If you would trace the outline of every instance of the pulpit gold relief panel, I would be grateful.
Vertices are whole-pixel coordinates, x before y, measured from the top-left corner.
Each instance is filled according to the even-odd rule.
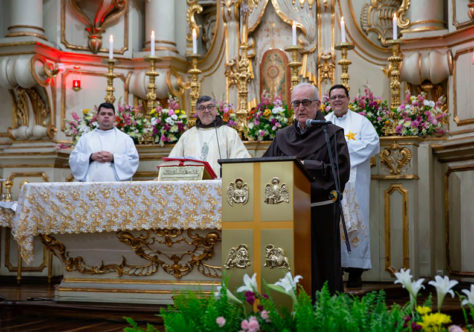
[[[223,193],[222,197],[223,201],[222,205],[223,213],[223,222],[230,221],[252,221],[254,216],[254,198],[249,193],[253,192],[254,182],[254,177],[253,166],[251,163],[243,164],[234,164],[230,163],[225,165],[225,170],[222,177],[223,189]],[[233,174],[239,174],[237,179]]]
[[[405,175],[408,168],[412,159],[412,153],[410,149],[401,145],[397,143],[393,143],[388,147],[383,149],[380,154],[380,158],[381,164],[384,168],[388,170],[391,175]]]
[[[227,259],[223,266],[224,268],[228,269],[235,268],[244,269],[250,266],[251,264],[249,253],[248,246],[247,244],[240,244],[236,247],[232,247],[228,250]]]
[[[288,189],[288,185],[293,183],[293,166],[292,162],[281,162],[277,163],[261,163],[260,195],[262,203],[261,206],[261,221],[286,221],[293,220],[293,193]]]
[[[265,260],[264,267],[267,267],[271,269],[276,268],[280,268],[288,270],[291,270],[288,257],[287,257],[284,249],[276,246],[272,244],[267,244],[265,247]]]

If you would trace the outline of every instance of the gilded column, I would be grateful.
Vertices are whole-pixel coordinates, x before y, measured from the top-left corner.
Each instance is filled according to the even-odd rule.
[[[10,0],[10,16],[11,24],[8,28],[8,31],[5,37],[19,37],[30,36],[48,40],[44,34],[45,31],[43,27],[43,0]]]
[[[145,23],[146,37],[145,50],[150,50],[150,42],[151,30],[155,31],[156,40],[155,43],[155,50],[157,51],[157,55],[168,55],[172,56],[177,54],[176,43],[175,24],[175,6],[174,1],[164,0],[154,0],[150,1],[145,2],[146,11]]]

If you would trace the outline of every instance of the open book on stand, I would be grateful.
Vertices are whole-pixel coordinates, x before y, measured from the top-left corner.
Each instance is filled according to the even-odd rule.
[[[158,166],[158,181],[196,180],[213,179],[217,178],[217,177],[214,171],[207,161],[183,157],[162,157],[163,163]]]

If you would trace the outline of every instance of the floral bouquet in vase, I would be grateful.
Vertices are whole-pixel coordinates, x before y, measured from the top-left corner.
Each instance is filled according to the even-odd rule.
[[[273,140],[275,137],[278,129],[288,126],[293,113],[282,101],[281,97],[276,97],[272,98],[267,92],[264,92],[261,97],[261,103],[251,110],[248,116],[248,127],[246,135],[249,139],[261,141],[264,140]]]
[[[404,136],[419,136],[421,137],[437,135],[442,135],[446,133],[443,120],[449,115],[445,112],[443,110],[446,100],[444,96],[440,97],[436,102],[426,99],[426,94],[422,93],[417,96],[414,96],[407,92],[404,103],[397,108],[395,116],[395,120],[397,123],[396,130],[397,134]]]
[[[225,124],[230,127],[235,128],[237,127],[238,123],[237,116],[231,104],[223,102],[219,102],[221,103],[217,103],[217,111],[218,115],[222,118],[224,124]]]
[[[152,135],[154,138],[155,143],[158,143],[162,146],[167,143],[175,143],[187,128],[187,117],[185,111],[179,109],[179,104],[176,98],[170,96],[168,100],[168,108],[163,108],[160,106],[150,112],[151,118]]]
[[[129,105],[125,105],[119,104],[116,114],[116,128],[122,131],[127,134],[137,143],[145,136],[151,134],[151,129],[150,122],[145,116],[141,110],[141,106],[135,108]]]
[[[65,132],[66,136],[72,137],[72,146],[76,145],[82,135],[98,127],[98,124],[96,120],[96,112],[89,109],[82,109],[82,119],[76,112],[72,112],[72,120],[65,120]],[[71,147],[71,144],[60,144],[56,147],[59,149],[67,149]]]

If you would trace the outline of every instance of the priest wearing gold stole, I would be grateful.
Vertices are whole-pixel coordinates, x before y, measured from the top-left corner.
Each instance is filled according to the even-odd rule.
[[[196,110],[198,118],[196,121],[196,126],[186,131],[181,137],[170,153],[168,157],[189,157],[208,162],[216,174],[220,175],[220,166],[216,160],[221,159],[246,158],[251,157],[240,138],[238,132],[234,129],[224,124],[221,117],[217,115],[217,109],[215,101],[210,96],[200,96],[196,103]]]
[[[343,209],[347,227],[348,235],[351,245],[351,254],[343,244],[341,251],[341,265],[349,274],[347,288],[358,288],[362,286],[361,276],[364,270],[371,269],[369,220],[370,202],[370,158],[380,152],[379,137],[374,127],[367,118],[348,109],[349,101],[349,92],[343,85],[334,85],[329,92],[329,98],[332,112],[326,116],[326,120],[330,121],[336,125],[343,128],[349,151],[351,167],[350,178],[346,186],[342,201]]]
[[[98,107],[97,114],[97,120],[99,128],[83,135],[78,142],[71,154],[69,160],[71,170],[76,180],[86,182],[107,182],[131,180],[138,167],[139,161],[139,157],[134,143],[130,136],[115,128],[115,110],[113,105],[109,103],[103,103]]]

